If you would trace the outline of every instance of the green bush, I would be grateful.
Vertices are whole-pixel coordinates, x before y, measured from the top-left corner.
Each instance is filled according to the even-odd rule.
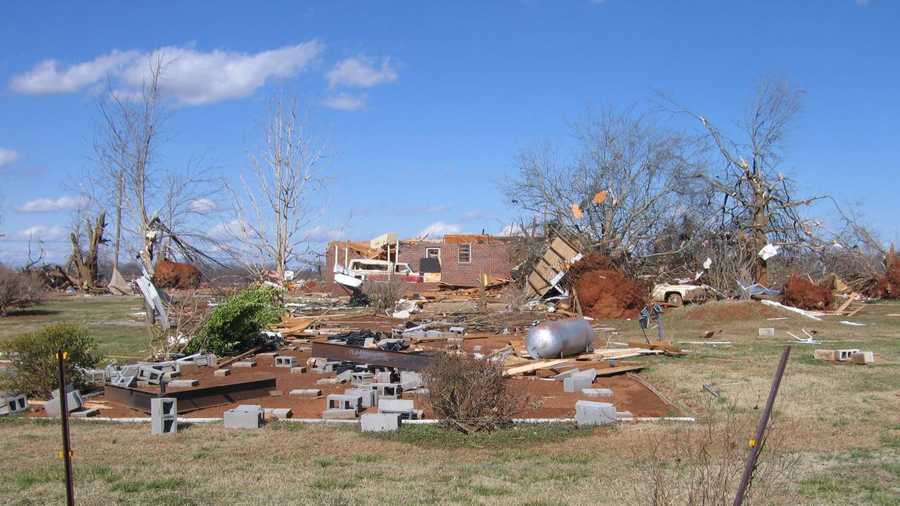
[[[89,336],[84,328],[68,324],[53,324],[44,327],[38,331],[21,335],[10,341],[0,344],[0,349],[7,353],[12,363],[13,373],[0,376],[0,389],[26,394],[30,396],[49,398],[51,391],[58,387],[58,372],[57,351],[61,350],[68,353],[66,364],[66,381],[81,389],[87,386],[86,376],[80,372],[79,368],[94,368],[101,361],[102,357],[95,340]]]
[[[259,334],[265,327],[278,321],[283,311],[280,301],[280,293],[276,288],[263,286],[245,289],[230,297],[222,304],[214,309],[195,337],[186,348],[186,353],[195,353],[203,349],[221,356],[243,351],[253,345]]]

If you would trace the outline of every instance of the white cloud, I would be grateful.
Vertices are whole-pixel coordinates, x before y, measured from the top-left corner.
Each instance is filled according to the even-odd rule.
[[[441,221],[433,223],[422,230],[419,234],[420,237],[428,236],[433,238],[449,234],[456,234],[460,233],[462,229],[460,225],[454,224],[448,224]]]
[[[333,109],[345,111],[355,111],[365,109],[366,105],[366,96],[354,96],[343,92],[325,99],[324,105]]]
[[[200,213],[206,213],[215,209],[217,206],[215,202],[209,199],[205,198],[199,198],[190,201],[188,205],[188,209],[193,212]]]
[[[118,68],[120,70],[124,64],[134,59],[139,54],[135,51],[123,51],[113,50],[111,53],[99,56],[90,61],[74,64],[62,69],[58,61],[50,59],[39,62],[30,70],[24,73],[13,77],[9,86],[16,92],[30,94],[45,94],[74,92],[99,82]]]
[[[341,85],[368,88],[383,83],[396,81],[398,77],[396,71],[391,67],[388,59],[384,60],[379,68],[375,67],[366,57],[360,56],[344,59],[337,63],[327,74],[327,78],[331,87]]]
[[[63,239],[68,236],[68,231],[62,227],[56,226],[36,225],[19,231],[18,235],[21,237],[26,239],[51,241]]]
[[[326,242],[341,239],[344,235],[341,230],[331,229],[322,225],[317,225],[306,231],[306,237],[313,242]]]
[[[38,198],[27,202],[17,209],[21,212],[54,212],[75,209],[83,206],[87,204],[87,198],[82,196],[64,196],[57,198]]]
[[[13,78],[10,83],[12,89],[22,93],[37,94],[74,92],[98,83],[110,75],[116,87],[115,92],[120,97],[134,97],[148,78],[152,64],[158,59],[163,62],[163,73],[159,83],[162,92],[186,105],[199,105],[248,96],[271,79],[291,77],[306,69],[324,49],[324,44],[313,40],[307,42],[251,54],[218,50],[205,52],[189,48],[170,46],[143,53],[135,51],[114,51],[90,61],[71,65],[62,69],[59,63],[54,60],[43,61],[27,72]]]
[[[11,164],[19,159],[19,155],[16,151],[8,149],[0,148],[0,167]]]

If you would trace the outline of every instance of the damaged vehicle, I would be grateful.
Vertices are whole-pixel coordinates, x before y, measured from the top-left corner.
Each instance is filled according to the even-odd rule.
[[[663,302],[674,307],[679,307],[686,303],[701,303],[706,301],[710,294],[710,290],[706,285],[686,284],[673,284],[663,283],[655,285],[652,291],[651,296],[653,302]]]

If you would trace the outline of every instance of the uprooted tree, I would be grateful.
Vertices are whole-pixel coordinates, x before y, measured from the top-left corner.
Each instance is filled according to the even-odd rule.
[[[660,126],[654,116],[631,109],[621,110],[607,109],[573,126],[578,152],[573,159],[561,161],[555,148],[548,145],[523,151],[517,156],[518,174],[505,184],[505,190],[513,205],[545,222],[557,223],[576,236],[589,248],[618,259],[623,259],[646,251],[650,242],[674,217],[686,189],[687,176],[695,171],[692,153],[695,145],[687,136]]]

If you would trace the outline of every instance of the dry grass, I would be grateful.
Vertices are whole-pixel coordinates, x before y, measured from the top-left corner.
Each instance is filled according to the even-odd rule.
[[[151,437],[148,427],[82,423],[73,424],[79,504],[339,504],[645,504],[636,492],[651,487],[653,466],[681,466],[677,443],[696,439],[705,425],[640,424],[592,430],[575,430],[570,427],[520,427],[469,437],[434,427],[407,426],[398,434],[383,436],[362,435],[349,428],[272,425],[258,431],[228,431],[219,426],[193,426],[172,437]],[[840,366],[814,361],[810,345],[795,345],[773,418],[779,433],[779,448],[795,459],[787,489],[773,490],[764,503],[801,505],[897,504],[900,499],[900,318],[885,315],[900,312],[900,305],[872,307],[851,320],[868,324],[864,327],[850,327],[831,321],[821,323],[787,315],[789,320],[748,319],[729,322],[687,318],[690,307],[666,314],[666,332],[679,340],[696,341],[705,330],[723,330],[712,339],[735,343],[729,347],[688,346],[695,352],[684,358],[648,358],[647,377],[662,391],[700,416],[732,414],[744,421],[731,433],[737,442],[749,436],[766,396],[777,358],[786,342],[784,331],[815,328],[828,347],[853,347],[875,350],[879,362],[873,366]],[[61,464],[56,458],[59,442],[58,426],[47,423],[0,419],[0,476],[0,496],[8,504],[45,504],[62,502]],[[640,334],[635,321],[599,322],[621,329],[612,341],[635,340]],[[715,401],[701,389],[704,383],[717,383],[725,400]],[[757,338],[757,327],[776,327],[776,338]],[[653,457],[654,442],[667,442]],[[735,447],[735,455],[743,455],[746,449]]]

